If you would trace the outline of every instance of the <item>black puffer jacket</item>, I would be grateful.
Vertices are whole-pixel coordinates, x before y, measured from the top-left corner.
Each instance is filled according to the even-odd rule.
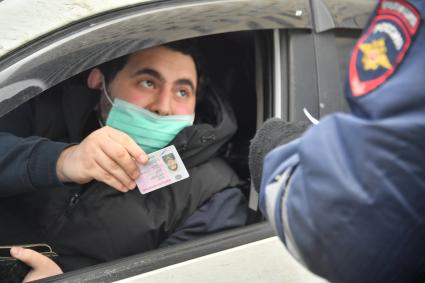
[[[31,200],[26,202],[37,217],[36,221],[32,221],[32,228],[42,226],[41,235],[30,237],[27,241],[47,240],[61,256],[64,271],[141,252],[157,247],[180,224],[215,193],[225,188],[239,184],[240,180],[226,162],[217,156],[218,150],[229,140],[236,130],[235,119],[216,92],[209,88],[203,95],[203,99],[197,103],[196,118],[196,125],[184,129],[172,142],[179,152],[190,174],[190,178],[142,196],[137,190],[124,194],[113,189],[102,183],[93,182],[82,187],[76,186],[68,190],[62,188],[13,199],[22,205],[24,199]],[[96,116],[93,110],[99,98],[99,94],[73,83],[59,87],[33,100],[1,119],[0,125],[7,125],[9,131],[16,134],[10,127],[11,123],[17,125],[22,124],[22,117],[31,117],[30,124],[25,126],[30,130],[20,136],[34,135],[46,137],[52,140],[70,143],[80,142],[85,136],[98,127]],[[15,242],[6,238],[7,243]]]

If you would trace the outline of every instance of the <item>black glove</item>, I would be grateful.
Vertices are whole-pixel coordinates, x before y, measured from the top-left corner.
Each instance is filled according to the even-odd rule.
[[[309,122],[305,122],[301,121],[297,122],[284,122],[283,120],[275,118],[271,118],[264,123],[257,132],[255,136],[251,141],[249,157],[249,168],[254,187],[258,193],[260,186],[263,167],[263,160],[266,154],[273,149],[281,145],[286,144],[302,135],[302,133],[312,124]]]

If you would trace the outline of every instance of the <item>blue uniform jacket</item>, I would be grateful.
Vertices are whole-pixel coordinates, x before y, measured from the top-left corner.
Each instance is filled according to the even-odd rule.
[[[425,217],[425,28],[423,22],[425,7],[425,0],[380,0],[360,40],[354,48],[349,67],[345,93],[353,114],[332,114],[322,119],[319,124],[309,129],[301,138],[271,151],[265,158],[260,194],[260,207],[292,255],[312,271],[334,282],[425,282]]]

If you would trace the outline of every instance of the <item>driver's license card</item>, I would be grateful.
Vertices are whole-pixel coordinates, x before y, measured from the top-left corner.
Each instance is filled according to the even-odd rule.
[[[177,151],[173,145],[172,145],[155,152],[148,154],[149,160],[147,164],[138,166],[141,174],[136,181],[139,191],[143,194],[145,194],[171,184],[180,181],[189,177],[189,175]]]

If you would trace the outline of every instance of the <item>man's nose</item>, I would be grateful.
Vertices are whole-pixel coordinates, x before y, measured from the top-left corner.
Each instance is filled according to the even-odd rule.
[[[172,92],[169,90],[165,90],[165,89],[158,92],[149,110],[152,112],[156,113],[163,116],[171,115],[171,108]]]

